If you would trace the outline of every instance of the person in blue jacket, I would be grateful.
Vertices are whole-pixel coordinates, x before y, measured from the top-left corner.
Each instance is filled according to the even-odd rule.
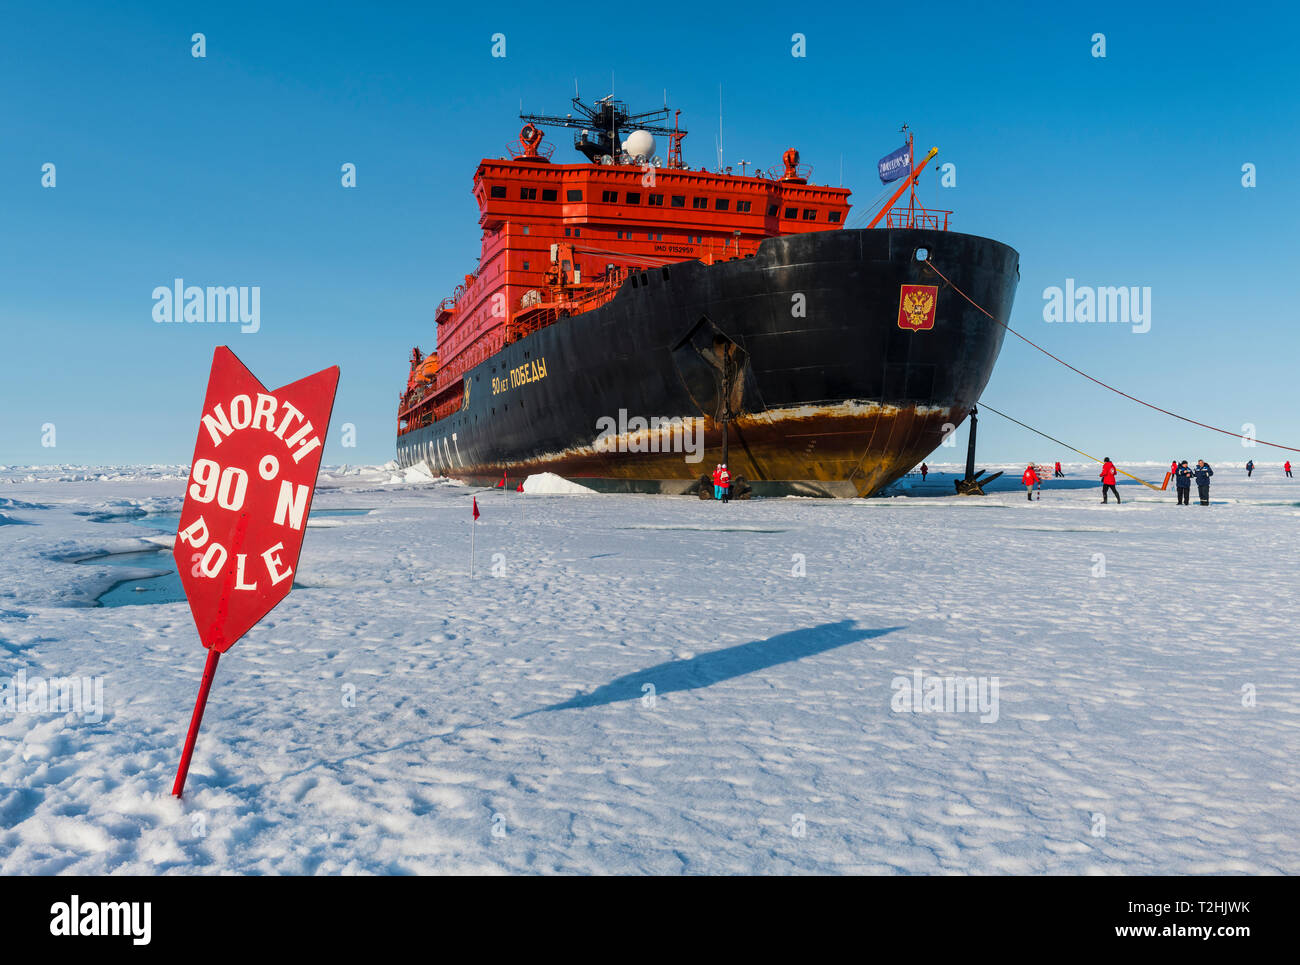
[[[1245,466],[1249,479],[1253,473],[1254,465],[1253,460],[1249,460]]]
[[[1177,466],[1175,478],[1178,505],[1190,505],[1190,490],[1194,474],[1193,470],[1189,466],[1187,460],[1183,460]]]
[[[1203,460],[1198,460],[1194,473],[1201,505],[1206,506],[1210,504],[1209,496],[1210,478],[1213,474],[1212,468]]]

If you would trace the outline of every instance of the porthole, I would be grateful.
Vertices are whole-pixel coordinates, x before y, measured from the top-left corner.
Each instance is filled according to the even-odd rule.
[[[919,247],[915,252],[915,259],[919,262],[924,262],[928,260],[929,252],[927,248],[923,247]]]

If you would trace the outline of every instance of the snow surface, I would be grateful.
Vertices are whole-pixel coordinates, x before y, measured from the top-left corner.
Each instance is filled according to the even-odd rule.
[[[0,472],[0,684],[13,675],[102,677],[104,717],[0,711],[0,873],[15,874],[590,872],[1300,873],[1300,673],[1295,584],[1300,484],[1267,467],[1248,482],[1237,468],[1216,465],[1212,507],[1189,506],[1122,481],[1123,506],[1101,505],[1093,467],[1072,466],[1028,505],[1014,465],[988,498],[950,498],[952,473],[907,478],[906,495],[865,500],[774,499],[727,503],[666,496],[537,497],[434,481],[392,483],[393,465],[326,469],[313,509],[370,508],[308,533],[294,593],[221,660],[183,803],[168,797],[204,658],[186,605],[91,607],[125,569],[72,560],[169,544],[130,519],[179,511],[186,467],[13,467]],[[999,678],[1001,707],[994,723],[970,713],[905,713],[891,709],[894,678],[915,672]],[[479,498],[476,579],[467,578],[471,495]]]

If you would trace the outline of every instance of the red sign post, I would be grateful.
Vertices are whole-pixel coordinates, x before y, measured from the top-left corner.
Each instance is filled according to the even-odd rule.
[[[220,346],[215,353],[174,550],[178,570],[204,647],[209,651],[172,795],[181,796],[218,658],[291,592],[340,373],[335,365],[270,393],[227,347]]]

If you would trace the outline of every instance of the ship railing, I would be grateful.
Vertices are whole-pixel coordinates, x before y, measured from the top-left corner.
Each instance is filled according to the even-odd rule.
[[[463,403],[462,398],[454,398],[435,407],[432,421],[439,421],[453,414],[460,409]]]
[[[521,312],[507,323],[505,343],[510,344],[536,332],[564,318],[587,311],[611,299],[631,273],[631,269],[615,265],[611,270],[607,271],[600,284],[571,298],[562,301],[539,305]]]
[[[799,163],[794,166],[794,170],[787,176],[786,169],[782,166],[773,166],[763,170],[755,169],[755,175],[772,181],[793,180],[801,180],[806,182],[810,180],[814,169],[811,164]]]
[[[442,363],[435,381],[435,389],[433,395],[436,397],[460,382],[463,374],[500,350],[503,344],[501,329],[498,328],[480,337],[463,350]]]
[[[514,159],[524,158],[533,156],[548,159],[552,157],[555,149],[555,145],[547,141],[539,143],[534,154],[530,155],[524,148],[517,144],[513,144],[507,145],[507,149]]]
[[[892,208],[887,214],[886,225],[890,228],[912,228],[947,231],[949,227],[952,211],[908,206]]]
[[[506,344],[510,344],[536,332],[557,320],[558,312],[554,307],[532,309],[509,321],[506,327]]]

